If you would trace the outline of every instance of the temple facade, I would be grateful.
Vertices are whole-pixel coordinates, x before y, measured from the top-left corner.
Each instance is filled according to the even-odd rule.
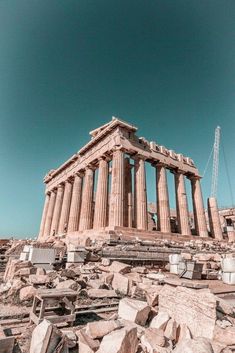
[[[176,206],[178,229],[178,233],[183,236],[191,236],[192,232],[189,220],[188,204],[184,178],[189,178],[191,185],[193,212],[195,225],[194,234],[201,237],[208,237],[208,231],[205,217],[199,172],[191,159],[166,148],[136,135],[137,129],[136,127],[117,118],[113,117],[110,122],[90,132],[91,140],[67,161],[58,168],[49,172],[43,180],[46,186],[45,199],[39,234],[39,240],[43,241],[51,236],[64,234],[70,236],[78,237],[87,232],[97,233],[102,231],[119,229],[137,231],[142,234],[148,232],[148,220],[146,178],[146,163],[150,163],[157,173],[155,181],[157,200],[157,228],[156,233],[171,235],[172,231],[171,227],[167,175],[167,169],[174,173]]]

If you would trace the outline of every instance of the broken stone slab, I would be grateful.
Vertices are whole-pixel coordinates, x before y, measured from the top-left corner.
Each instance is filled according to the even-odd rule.
[[[91,279],[87,282],[87,286],[92,288],[95,289],[102,289],[102,287],[105,285],[103,280],[101,279]],[[103,288],[103,290],[104,289],[106,288]]]
[[[213,340],[218,342],[227,346],[231,345],[235,345],[235,326],[230,326],[223,328],[222,328],[217,325],[216,324],[214,331],[214,333]]]
[[[116,291],[122,294],[127,295],[129,290],[129,279],[123,275],[119,273],[114,273],[113,279],[112,282],[112,288]]]
[[[159,272],[151,272],[149,273],[145,276],[149,279],[155,280],[156,281],[160,281],[165,279],[166,277],[163,273]]]
[[[7,337],[5,333],[5,332],[1,326],[0,327],[0,352],[3,353],[13,353],[14,345],[15,341],[15,337],[13,336]]]
[[[68,346],[68,348],[72,348],[76,347],[77,343],[77,339],[78,339],[77,335],[71,330],[65,330],[61,329],[62,334],[66,337],[66,341]]]
[[[186,339],[180,342],[173,351],[173,353],[214,353],[213,350],[212,346],[209,340],[210,339],[199,337],[198,337],[194,339]]]
[[[76,291],[80,289],[78,283],[71,279],[69,279],[58,283],[56,287],[58,289],[72,289]]]
[[[124,298],[120,300],[119,304],[118,313],[119,317],[133,322],[140,325],[144,326],[148,318],[150,312],[150,308],[146,301],[145,302],[133,299],[128,298]]]
[[[131,270],[131,272],[143,274],[146,274],[148,272],[147,268],[143,266],[144,267],[140,266],[136,266],[138,267],[133,267]]]
[[[85,333],[84,329],[80,329],[82,330],[76,331],[76,334],[78,338],[79,353],[93,353],[97,351],[100,345],[100,342],[97,340],[92,339],[92,338]]]
[[[117,298],[119,297],[115,290],[99,289],[88,289],[87,293],[90,298]]]
[[[108,258],[102,258],[101,260],[101,264],[104,266],[110,266],[111,262],[112,261]]]
[[[28,282],[31,284],[46,284],[50,282],[50,277],[49,279],[48,275],[38,275],[34,274],[36,275],[29,275]]]
[[[141,338],[141,342],[142,348],[148,352],[149,353],[154,353],[157,351],[158,353],[158,347],[164,347],[166,344],[166,338],[165,338],[163,330],[156,329],[152,328],[147,328]]]
[[[28,286],[21,288],[19,294],[20,301],[24,301],[33,299],[34,295],[35,295],[37,290],[32,286]]]
[[[33,330],[30,348],[30,353],[54,353],[56,348],[61,340],[62,336],[61,332],[50,322],[45,319]]]
[[[179,287],[173,287],[165,284],[159,296],[159,311],[167,312],[171,318],[175,319],[178,324],[186,324],[190,330],[193,337],[204,337],[212,339],[216,320],[216,312],[217,302],[216,297],[207,289],[196,290],[178,286]]]
[[[112,332],[105,336],[104,337],[97,352],[98,353],[136,353],[138,344],[137,332],[137,328],[121,328],[123,329],[116,330]]]
[[[164,286],[156,285],[152,285],[152,286],[146,289],[145,292],[146,297],[147,301],[147,302],[150,306],[154,306],[158,305],[158,301],[159,295],[163,287]]]
[[[113,261],[111,265],[108,267],[105,268],[110,272],[115,273],[125,274],[131,271],[131,266],[124,263],[119,262],[117,261]]]
[[[170,319],[167,323],[166,327],[164,331],[164,335],[170,340],[172,341],[176,341],[177,335],[177,330],[178,326],[177,322],[173,319]]]
[[[121,319],[119,319],[119,320],[124,327],[129,329],[134,328],[138,329],[137,330],[137,337],[140,339],[142,335],[143,335],[145,331],[145,327],[139,325],[129,320]]]
[[[168,313],[163,311],[159,311],[157,315],[153,318],[150,324],[150,328],[153,328],[165,330],[167,324],[170,319],[170,317]]]
[[[177,340],[178,343],[182,341],[183,340],[187,339],[191,339],[192,337],[191,333],[189,329],[186,324],[182,324],[178,326],[180,327],[179,328]]]
[[[86,334],[90,336],[90,337],[94,339],[101,338],[111,332],[117,329],[119,329],[123,327],[123,324],[118,320],[110,320],[108,321],[95,321],[87,324],[85,330]]]

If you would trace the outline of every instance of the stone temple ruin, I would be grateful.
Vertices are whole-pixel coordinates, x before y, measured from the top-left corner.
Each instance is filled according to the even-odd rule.
[[[38,240],[0,240],[0,353],[184,353],[235,353],[235,241],[233,223],[235,216],[233,210],[223,210],[223,223],[228,232],[221,231],[221,223],[215,198],[209,198],[207,212],[204,211],[199,172],[191,159],[136,135],[137,128],[114,117],[111,122],[91,132],[91,140],[76,154],[56,170],[50,171],[44,180],[46,187],[46,196]],[[157,202],[153,206],[147,202],[146,171],[147,162],[156,172],[155,179]],[[167,169],[174,174],[176,208],[173,225],[168,194]],[[193,212],[189,212],[185,182],[186,177],[191,185]],[[149,215],[155,213],[156,223],[151,222]]]
[[[119,237],[135,235],[154,237],[172,235],[167,178],[167,169],[174,173],[177,220],[177,231],[179,236],[188,237],[194,235],[202,237],[208,237],[208,230],[205,215],[199,173],[192,159],[165,148],[136,135],[137,129],[136,127],[117,118],[113,117],[112,121],[90,132],[91,140],[82,148],[56,170],[52,170],[45,176],[46,192],[45,202],[38,239],[43,242],[51,236],[66,234],[67,241],[76,244],[83,239],[101,236],[105,238],[115,235]],[[150,163],[156,171],[157,217],[157,229],[154,233],[148,229],[148,210],[146,186],[146,163]],[[210,235],[215,238],[222,239],[222,234],[216,200],[211,197],[208,210],[210,229]],[[194,217],[194,230],[190,227],[187,197],[185,185],[185,178],[189,179],[191,183],[193,211]],[[94,174],[99,173],[95,192]]]

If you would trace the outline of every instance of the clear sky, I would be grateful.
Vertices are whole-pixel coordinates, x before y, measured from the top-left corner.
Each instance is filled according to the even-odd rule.
[[[215,127],[219,124],[222,130],[222,138],[232,186],[234,190],[235,159],[235,1],[199,0],[92,0],[30,0],[0,0],[0,236],[14,235],[20,237],[37,235],[44,199],[43,177],[50,170],[60,165],[88,141],[90,131],[111,119],[113,114],[139,127],[139,135],[193,158],[202,175],[213,144]],[[218,199],[220,205],[230,205],[232,201],[222,154],[219,176]],[[147,168],[149,201],[155,201],[154,176],[153,171]],[[211,163],[202,183],[205,202],[210,193]],[[170,186],[171,202],[173,206],[173,187]],[[169,184],[173,181],[169,174]]]

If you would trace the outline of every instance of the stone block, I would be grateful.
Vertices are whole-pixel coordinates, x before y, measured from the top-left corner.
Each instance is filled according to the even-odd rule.
[[[158,347],[164,347],[166,344],[166,338],[165,338],[163,330],[156,329],[152,328],[147,328],[149,329],[146,329],[144,334],[142,335],[141,340],[141,347],[149,353],[153,353],[158,352]]]
[[[196,290],[183,287],[173,287],[165,284],[159,296],[159,311],[167,312],[171,318],[175,319],[178,324],[186,324],[190,330],[193,337],[204,337],[212,339],[216,320],[216,310],[217,304],[216,297],[207,289]]]
[[[116,298],[118,297],[117,293],[113,290],[101,289],[89,289],[87,292],[88,296],[91,298]]]
[[[116,320],[111,320],[107,321],[95,321],[87,324],[85,330],[86,334],[90,336],[90,337],[94,339],[101,338],[114,330],[122,328],[123,326],[120,321]]]
[[[214,331],[213,340],[216,341],[217,341],[228,346],[229,345],[235,345],[235,326],[230,326],[223,328],[222,328],[217,325],[216,324]]]
[[[30,300],[33,299],[34,296],[36,292],[36,288],[35,288],[32,286],[26,286],[28,287],[21,288],[19,294],[20,301]]]
[[[166,327],[164,331],[165,336],[172,341],[176,341],[177,335],[177,330],[178,326],[177,322],[173,319],[170,319],[167,323]]]
[[[79,287],[78,283],[71,279],[70,279],[63,281],[57,284],[56,288],[59,289],[72,289],[76,291],[78,290],[80,286]]]
[[[108,272],[119,273],[124,274],[130,272],[131,270],[131,266],[117,261],[113,261],[111,265],[109,267],[105,267],[110,271]]]
[[[99,347],[100,344],[98,340],[94,340],[89,336],[85,333],[84,329],[80,329],[82,330],[76,332],[78,339],[79,353],[93,353],[97,351]]]
[[[127,295],[129,290],[129,282],[128,278],[127,278],[123,275],[119,273],[114,273],[112,284],[112,288],[122,294]]]
[[[136,353],[138,344],[137,332],[137,328],[122,328],[122,329],[114,331],[105,336],[104,337],[100,345],[100,347],[97,353]]]
[[[61,340],[62,335],[60,331],[51,323],[47,320],[45,319],[33,330],[30,348],[30,353],[54,353],[56,348]]]
[[[200,337],[193,339],[186,339],[180,342],[173,351],[173,353],[214,353],[210,342],[208,339]]]
[[[170,317],[168,313],[166,312],[160,311],[152,320],[150,324],[150,328],[155,328],[165,330],[167,324],[170,319]]]
[[[29,275],[29,280],[28,278],[29,283],[34,284],[45,284],[50,282],[50,277],[49,279],[48,275]]]
[[[146,321],[147,321],[150,310],[150,309],[149,305],[145,302],[128,298],[123,298],[119,303],[118,314],[121,318],[132,321],[133,322],[140,325],[145,325]]]
[[[29,257],[29,262],[30,260],[33,264],[37,263],[44,264],[51,264],[55,262],[55,258],[56,252],[54,248],[30,248]]]

